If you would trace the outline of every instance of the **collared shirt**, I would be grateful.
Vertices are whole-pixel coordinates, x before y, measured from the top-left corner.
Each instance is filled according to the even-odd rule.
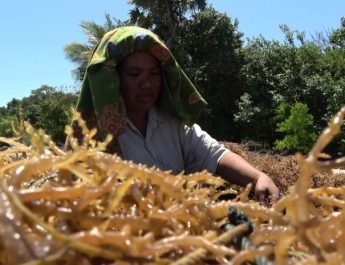
[[[196,124],[190,127],[185,124],[171,115],[153,107],[149,110],[147,127],[145,136],[136,128],[130,120],[127,121],[126,131],[117,138],[122,150],[124,159],[133,161],[133,162],[146,165],[150,167],[154,166],[165,171],[170,169],[174,175],[183,171],[187,174],[205,170],[211,173],[215,173],[219,161],[222,155],[229,150],[220,144]]]

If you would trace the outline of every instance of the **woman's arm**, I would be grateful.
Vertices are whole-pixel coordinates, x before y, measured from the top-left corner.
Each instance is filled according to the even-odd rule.
[[[232,183],[242,186],[246,186],[247,184],[252,183],[255,189],[255,194],[257,199],[262,202],[268,199],[272,203],[276,202],[279,197],[279,190],[271,178],[264,173],[255,168],[251,165],[244,159],[240,156],[230,151],[225,153],[220,159],[216,170],[216,174],[220,176],[226,180]]]

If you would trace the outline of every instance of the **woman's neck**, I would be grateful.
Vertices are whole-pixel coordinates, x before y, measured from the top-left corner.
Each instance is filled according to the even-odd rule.
[[[146,133],[147,122],[148,120],[148,112],[144,113],[129,112],[128,114],[127,112],[127,116],[129,119],[134,125],[142,134],[144,137]]]

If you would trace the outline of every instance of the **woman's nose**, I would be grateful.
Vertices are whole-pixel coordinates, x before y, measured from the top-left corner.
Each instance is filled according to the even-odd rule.
[[[144,74],[146,75],[143,75],[141,80],[140,81],[140,85],[144,87],[151,87],[153,83],[152,84],[152,79],[150,75],[148,74]]]

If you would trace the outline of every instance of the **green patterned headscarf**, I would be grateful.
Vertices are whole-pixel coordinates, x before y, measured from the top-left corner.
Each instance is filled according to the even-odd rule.
[[[136,51],[145,51],[151,54],[161,62],[163,81],[160,97],[157,103],[158,107],[164,109],[182,120],[188,124],[194,123],[206,105],[206,103],[176,61],[170,51],[157,35],[146,29],[129,25],[128,27],[120,27],[106,33],[96,48],[88,65],[82,84],[77,106],[77,110],[81,113],[83,118],[86,120],[88,127],[97,127],[98,131],[98,136],[101,140],[106,134],[112,134],[115,139],[123,132],[126,126],[126,110],[120,92],[120,79],[115,66],[130,54]],[[77,134],[77,128],[74,128]]]

